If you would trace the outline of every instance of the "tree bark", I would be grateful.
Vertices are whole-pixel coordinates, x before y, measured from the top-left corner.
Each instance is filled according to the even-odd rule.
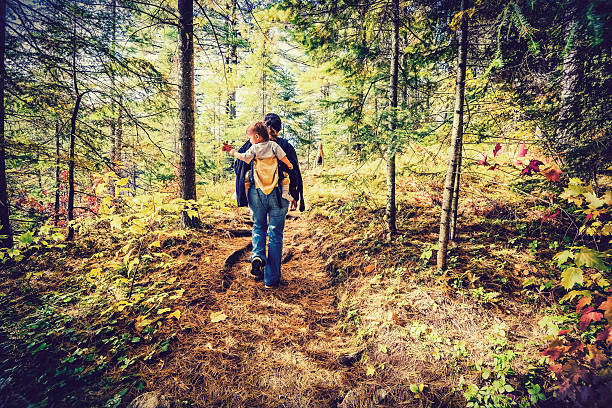
[[[468,23],[467,16],[463,14],[459,35],[459,42],[457,64],[455,103],[449,158],[445,182],[442,206],[437,258],[437,266],[439,270],[444,270],[447,265],[447,253],[451,220],[451,209],[453,201],[454,186],[457,176],[459,156],[462,142],[466,68]],[[461,11],[466,10],[466,0],[461,0]]]
[[[392,16],[393,24],[392,33],[390,73],[389,106],[391,110],[390,135],[390,142],[388,147],[387,170],[387,194],[386,219],[389,238],[397,234],[396,221],[395,182],[395,145],[396,111],[398,104],[398,79],[399,57],[399,0],[392,0]]]
[[[74,211],[75,189],[74,181],[75,159],[76,124],[81,101],[83,96],[79,91],[76,64],[76,55],[77,51],[76,38],[76,22],[73,23],[72,54],[72,77],[74,90],[76,98],[71,118],[71,127],[69,145],[69,158],[68,181],[68,205],[67,203],[68,232],[66,240],[71,242],[74,238],[74,227],[72,222],[74,219]]]
[[[3,237],[0,241],[0,246],[4,248],[9,248],[13,246],[12,232],[10,224],[10,212],[8,198],[8,193],[5,162],[6,157],[5,148],[5,103],[4,99],[5,95],[6,77],[5,61],[6,37],[6,0],[0,0],[0,225],[0,233]]]
[[[574,6],[570,6],[565,13],[566,22],[565,35],[566,48],[563,60],[563,67],[561,83],[560,107],[558,119],[557,136],[555,150],[561,153],[565,153],[570,146],[575,137],[572,124],[572,118],[575,108],[574,98],[576,89],[580,79],[580,71],[578,63],[578,50],[574,44],[577,26],[576,15],[576,10]]]
[[[451,210],[451,215],[452,215],[450,227],[449,238],[452,242],[455,240],[457,228],[458,205],[459,195],[459,190],[461,174],[462,154],[462,139],[459,143],[457,163],[457,168],[455,172],[455,176],[453,192],[453,198]]]
[[[180,149],[179,171],[180,197],[186,200],[196,200],[195,165],[195,105],[193,27],[193,0],[178,0],[179,20],[179,60],[181,77],[180,78],[180,93],[179,97],[180,117],[179,137]],[[185,210],[182,214],[182,220],[185,227],[194,228],[199,227],[199,217],[190,218]]]
[[[54,225],[58,226],[59,222],[60,202],[61,189],[60,170],[60,125],[59,118],[56,122],[56,147],[56,152],[55,181],[56,189],[55,193],[54,212]]]
[[[236,118],[236,72],[238,60],[237,53],[237,37],[238,33],[237,28],[237,0],[232,0],[231,3],[229,13],[229,25],[231,35],[230,42],[229,54],[227,58],[227,61],[230,84],[227,103],[227,111],[229,119],[232,120]]]

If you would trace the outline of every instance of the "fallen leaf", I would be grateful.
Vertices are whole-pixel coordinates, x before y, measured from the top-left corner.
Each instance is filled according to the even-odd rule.
[[[157,314],[161,314],[169,312],[172,309],[168,308],[162,308],[157,311]]]
[[[373,366],[368,366],[366,370],[366,375],[369,376],[373,376],[375,373],[375,367]]]
[[[370,264],[366,266],[365,271],[368,273],[370,273],[374,271],[375,269],[375,265],[371,264]]]
[[[226,315],[221,311],[217,312],[211,312],[210,319],[212,323],[215,323],[220,322],[226,320],[228,316]]]
[[[180,318],[181,314],[180,310],[176,310],[168,315],[167,318],[171,318],[173,317],[177,319],[178,321]]]

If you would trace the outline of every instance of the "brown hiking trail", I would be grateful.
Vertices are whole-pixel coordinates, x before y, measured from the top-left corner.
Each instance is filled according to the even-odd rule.
[[[179,331],[170,355],[163,365],[144,367],[142,373],[151,387],[158,387],[174,396],[187,399],[197,406],[263,406],[308,407],[335,406],[363,374],[363,369],[339,364],[338,357],[355,350],[348,337],[343,335],[337,324],[338,318],[335,306],[336,290],[331,283],[316,245],[310,239],[312,234],[306,216],[296,213],[289,214],[285,229],[281,286],[274,289],[266,289],[262,282],[255,282],[248,272],[250,249],[250,237],[228,238],[201,237],[196,250],[184,250],[191,259],[186,263],[198,265],[195,271],[184,271],[179,277],[185,290]],[[223,261],[237,250],[238,259],[224,268]],[[228,317],[218,322],[211,322],[211,313],[221,313]],[[240,226],[249,229],[246,212]],[[206,254],[209,244],[213,253]]]

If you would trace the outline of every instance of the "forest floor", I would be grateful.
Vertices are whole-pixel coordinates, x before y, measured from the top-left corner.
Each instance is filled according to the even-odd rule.
[[[125,275],[120,260],[128,250],[118,238],[83,237],[72,246],[27,259],[8,270],[0,286],[2,313],[0,344],[5,356],[0,363],[0,405],[8,407],[27,406],[124,406],[137,395],[150,390],[161,390],[176,406],[283,407],[465,406],[463,395],[468,386],[487,387],[494,379],[505,388],[497,393],[518,399],[526,395],[526,387],[542,365],[541,348],[559,328],[550,262],[548,227],[540,222],[541,214],[520,213],[512,201],[471,199],[465,200],[459,237],[451,253],[449,272],[439,275],[432,266],[437,232],[439,184],[410,177],[398,183],[399,234],[389,243],[380,224],[383,209],[349,198],[316,174],[309,178],[309,212],[291,212],[286,223],[282,286],[266,290],[261,282],[254,282],[248,272],[250,217],[247,209],[216,210],[206,214],[203,231],[151,231],[141,248],[149,248],[134,284],[132,297],[126,295],[129,283],[103,271],[114,269]]]

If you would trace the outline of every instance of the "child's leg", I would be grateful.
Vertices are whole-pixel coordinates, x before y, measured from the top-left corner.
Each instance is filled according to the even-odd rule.
[[[288,173],[284,172],[283,173],[283,178],[281,184],[281,197],[291,202],[293,199],[289,192],[290,180]]]

